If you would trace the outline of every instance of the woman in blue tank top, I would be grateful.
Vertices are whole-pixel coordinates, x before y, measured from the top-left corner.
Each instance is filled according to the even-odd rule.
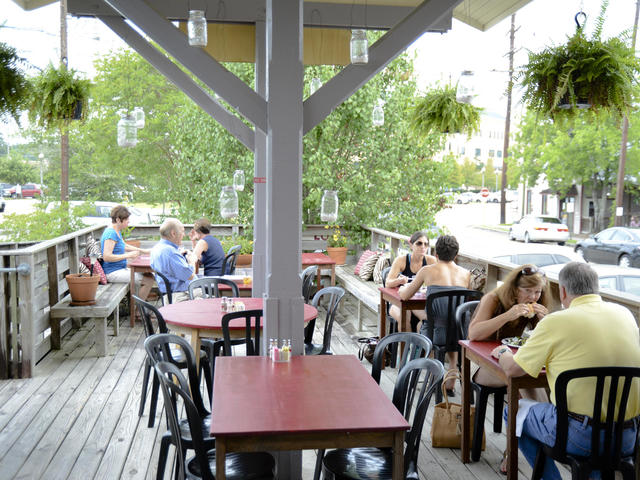
[[[222,266],[225,256],[224,250],[219,240],[210,234],[212,226],[207,218],[201,218],[194,223],[194,227],[189,234],[193,245],[193,251],[189,258],[189,263],[194,265],[200,260],[205,276],[218,276],[222,274]]]

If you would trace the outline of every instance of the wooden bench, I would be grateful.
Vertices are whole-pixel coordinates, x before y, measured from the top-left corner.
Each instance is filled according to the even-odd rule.
[[[380,299],[379,285],[371,281],[364,281],[358,276],[354,274],[355,265],[336,266],[336,281],[339,284],[358,301],[357,308],[358,330],[362,330],[362,304],[376,314],[378,319]]]
[[[51,349],[60,349],[61,341],[61,321],[66,318],[77,319],[87,318],[95,320],[96,348],[98,356],[106,356],[107,334],[107,318],[114,312],[113,325],[115,337],[119,334],[119,304],[129,291],[129,283],[109,283],[105,285],[99,285],[96,295],[96,304],[88,306],[70,306],[71,296],[67,295],[50,309],[51,331]]]

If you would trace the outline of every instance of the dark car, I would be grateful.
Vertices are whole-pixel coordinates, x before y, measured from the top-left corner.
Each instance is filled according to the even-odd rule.
[[[616,264],[622,267],[640,267],[640,228],[613,227],[602,231],[591,237],[585,240],[578,242],[575,248],[575,252],[587,261],[604,264]]]

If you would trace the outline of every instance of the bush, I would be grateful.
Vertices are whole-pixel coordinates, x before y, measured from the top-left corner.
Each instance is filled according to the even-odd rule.
[[[44,204],[39,204],[34,212],[25,214],[9,214],[5,216],[5,220],[0,224],[2,235],[5,241],[23,242],[24,241],[43,241],[74,232],[88,226],[81,219],[87,212],[87,206],[83,205],[69,209],[59,206],[46,213]]]

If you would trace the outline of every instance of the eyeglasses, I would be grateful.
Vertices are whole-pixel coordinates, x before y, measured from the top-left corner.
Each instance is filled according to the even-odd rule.
[[[518,275],[527,276],[533,275],[537,273],[538,273],[542,276],[545,277],[546,275],[544,271],[535,266],[529,266],[522,268]]]
[[[413,244],[419,247],[423,247],[422,246],[428,247],[429,246],[428,242],[427,242],[418,241]]]

